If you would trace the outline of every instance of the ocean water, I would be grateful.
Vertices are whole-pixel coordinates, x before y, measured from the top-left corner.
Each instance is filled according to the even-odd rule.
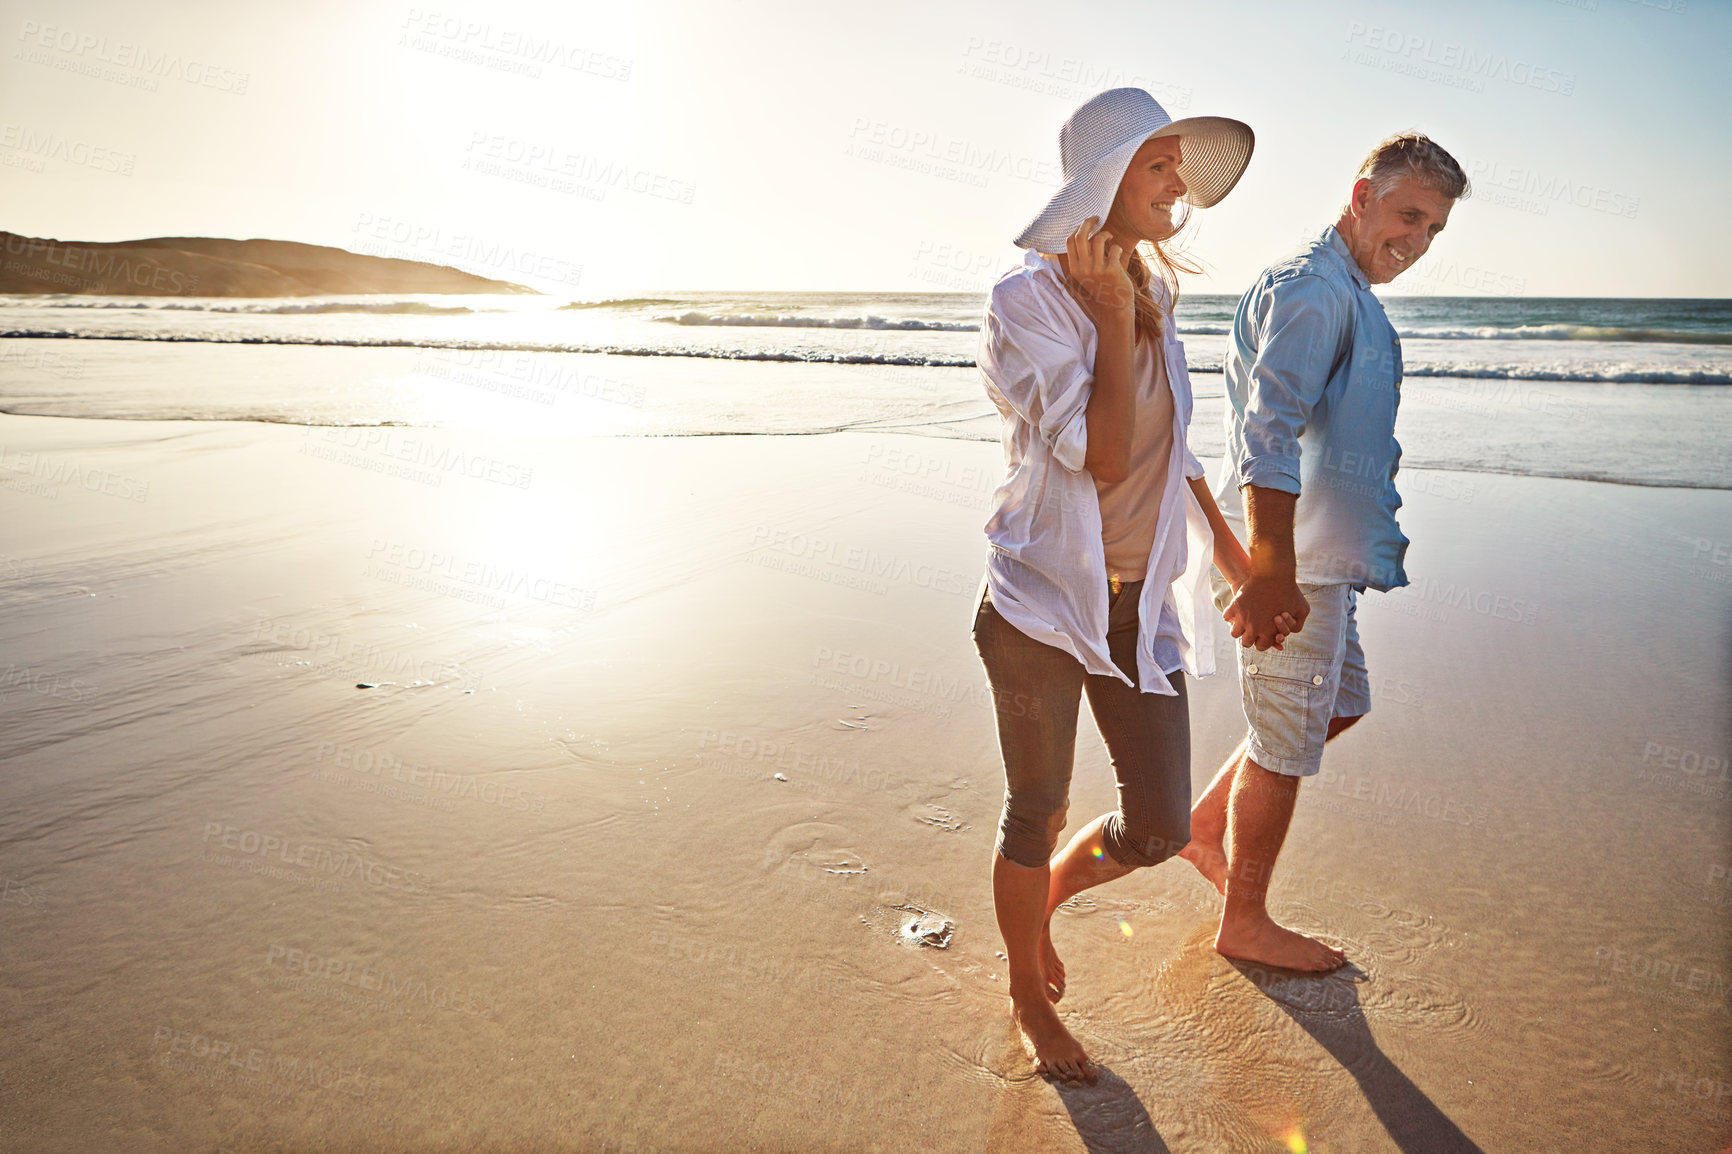
[[[57,296],[0,297],[0,412],[91,418],[249,420],[341,426],[432,425],[575,435],[684,435],[889,430],[960,439],[997,439],[999,425],[973,368],[984,298],[978,294],[771,294],[685,293],[599,303],[521,296],[325,297],[263,300]],[[1732,488],[1732,301],[1388,297],[1385,306],[1402,337],[1405,375],[1400,423],[1405,465],[1657,485]],[[1191,443],[1203,457],[1221,452],[1221,364],[1236,297],[1183,295],[1176,316],[1198,398]]]

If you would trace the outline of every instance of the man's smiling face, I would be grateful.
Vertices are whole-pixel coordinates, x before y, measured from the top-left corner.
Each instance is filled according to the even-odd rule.
[[[1415,179],[1405,177],[1398,179],[1386,196],[1378,197],[1367,179],[1361,179],[1355,186],[1350,207],[1351,236],[1344,236],[1353,257],[1372,284],[1389,283],[1425,255],[1433,239],[1444,229],[1455,200]]]

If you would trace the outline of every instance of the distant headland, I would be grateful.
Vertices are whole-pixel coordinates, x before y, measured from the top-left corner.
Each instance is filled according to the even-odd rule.
[[[537,290],[430,263],[358,254],[337,248],[281,240],[171,237],[114,242],[78,242],[28,237],[0,231],[0,294],[38,293],[221,297],[285,297],[336,294],[426,294],[533,293]]]

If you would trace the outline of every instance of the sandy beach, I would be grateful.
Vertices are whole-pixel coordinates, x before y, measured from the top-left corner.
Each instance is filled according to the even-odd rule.
[[[14,11],[0,77],[0,1070],[1,1154],[1732,1154],[1732,257],[1727,2],[1583,0],[1520,4],[1173,4],[833,6],[745,3],[212,5],[59,0]],[[1007,432],[1013,452],[1030,423],[1116,488],[1100,531],[1113,570],[1160,586],[1173,559],[1134,522],[1184,489],[1161,471],[1167,418],[1216,491],[1303,476],[1296,550],[1384,571],[1392,469],[1411,585],[1357,601],[1372,706],[1300,788],[1266,912],[1346,954],[1328,974],[1289,973],[1216,953],[1222,896],[1183,858],[1079,894],[1052,914],[1065,1026],[1100,1073],[1088,1086],[1045,1080],[1014,1024],[992,880],[1005,781],[993,697],[972,636]],[[1187,689],[1193,803],[1246,737],[1236,643],[1220,622]],[[1119,803],[1106,745],[1083,707],[1061,845]],[[1072,559],[1070,481],[1042,474],[1015,499],[1030,550]],[[1268,781],[1239,793],[1234,863],[1258,876],[1289,797]],[[1282,496],[1255,497],[1259,564],[1285,565]],[[1146,801],[1172,851],[1174,741]],[[1151,276],[1130,315],[1110,254],[1137,249]],[[1027,1015],[1056,1070],[1079,1058],[1042,1015]],[[1322,657],[1272,697],[1330,692]],[[1119,357],[1127,318],[1162,360]],[[1271,582],[1255,616],[1300,607]]]
[[[1178,1151],[1716,1150],[1732,1135],[1728,1061],[1728,723],[1732,494],[1404,469],[1411,588],[1361,603],[1375,708],[1305,788],[1270,899],[1276,915],[1347,949],[1348,971],[1306,980],[1228,963],[1209,946],[1220,899],[1177,860],[1084,896],[1054,922],[1071,977],[1063,1017],[1105,1069],[1097,1087],[1058,1088],[1030,1075],[1009,1033],[987,869],[1003,785],[984,680],[969,634],[997,445],[887,434],[580,439],[439,430],[1,416],[0,829],[4,1146],[13,1150]],[[1191,686],[1198,789],[1242,733],[1226,637],[1220,674]],[[1072,824],[1110,808],[1113,784],[1099,736],[1082,722]]]

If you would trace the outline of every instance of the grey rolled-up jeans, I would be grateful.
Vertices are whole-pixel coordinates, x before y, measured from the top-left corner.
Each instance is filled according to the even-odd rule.
[[[1006,792],[996,849],[1013,863],[1032,868],[1047,865],[1066,820],[1081,694],[1086,689],[1094,719],[1106,742],[1117,781],[1119,807],[1104,826],[1104,848],[1118,864],[1134,868],[1154,865],[1176,854],[1190,839],[1190,747],[1186,688],[1182,671],[1168,676],[1176,696],[1146,693],[1109,676],[1088,674],[1076,657],[1027,636],[1000,616],[986,594],[978,609],[972,632],[993,693],[998,740],[1006,771]],[[1138,603],[1142,582],[1124,583],[1117,594],[1109,593],[1108,649],[1114,664],[1137,684]]]

